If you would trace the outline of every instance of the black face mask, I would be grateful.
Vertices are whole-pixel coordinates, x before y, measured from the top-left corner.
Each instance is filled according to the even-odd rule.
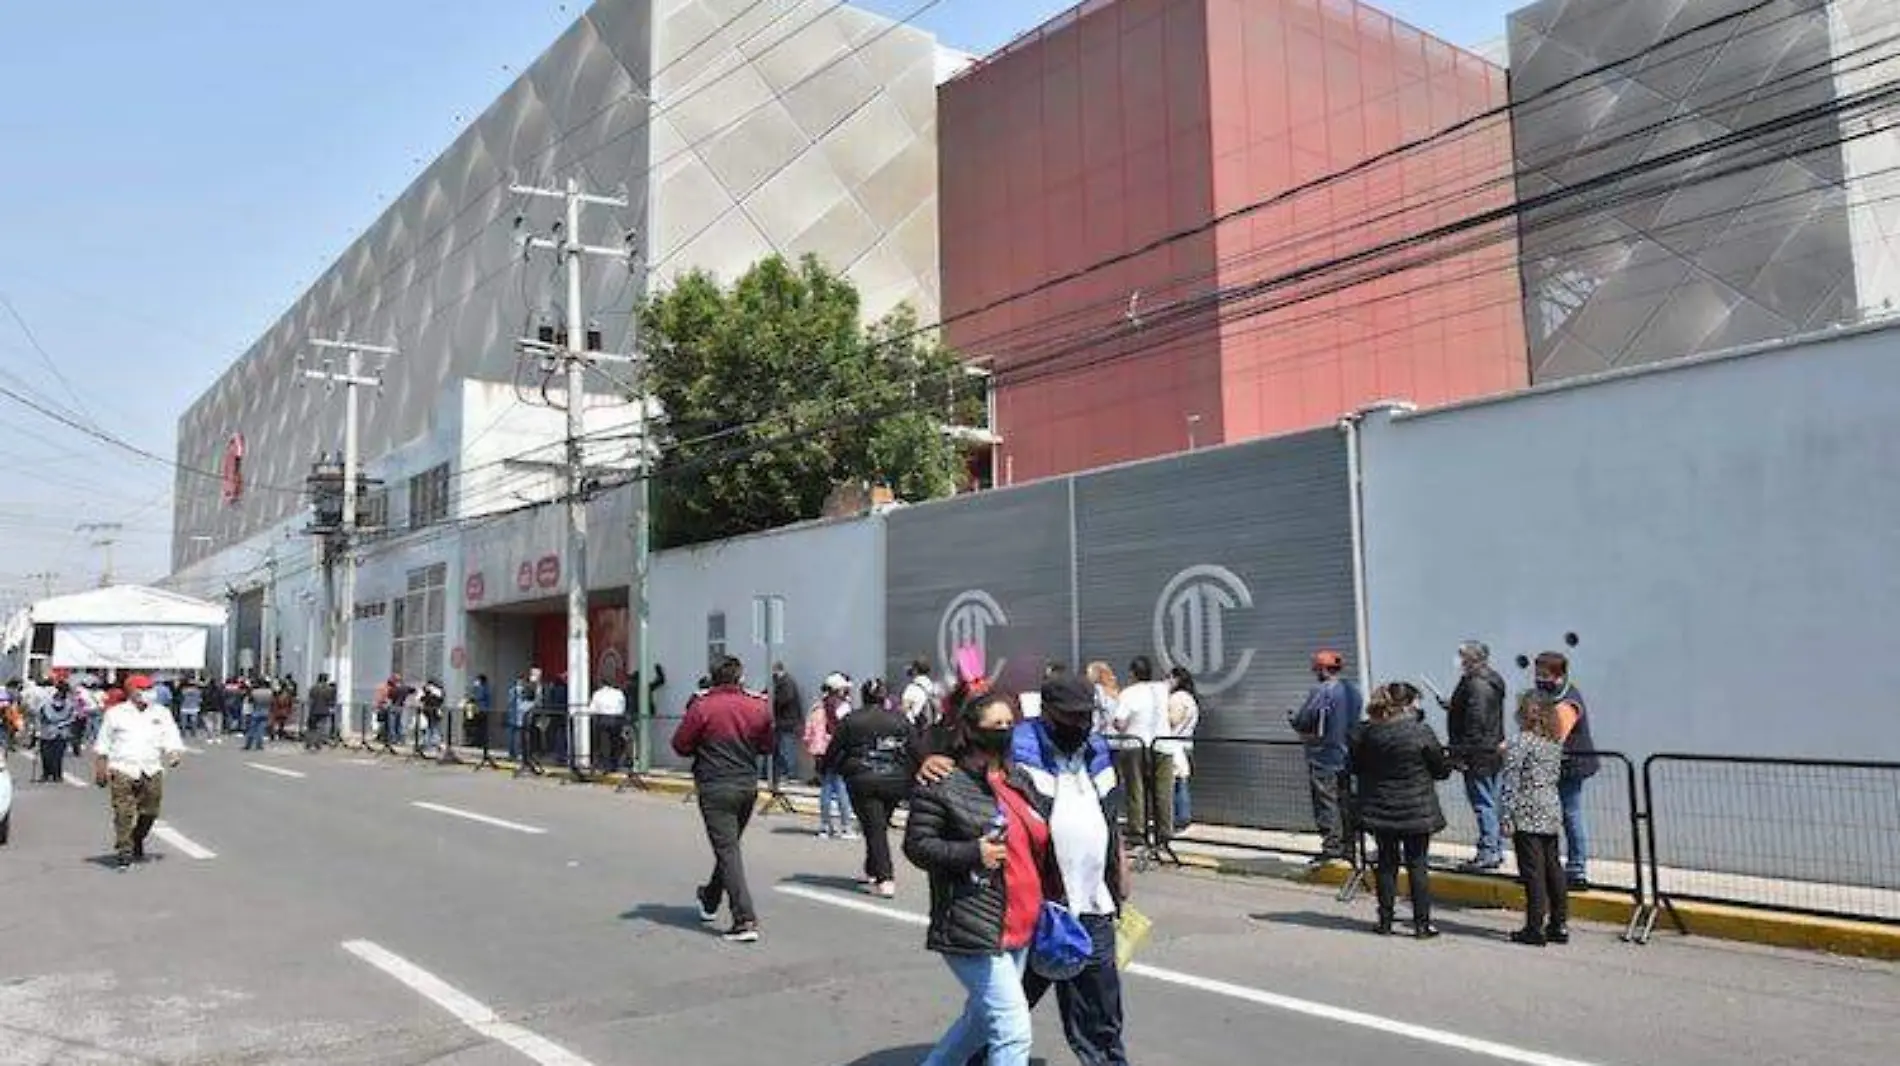
[[[969,743],[974,750],[996,757],[1004,756],[1011,748],[1012,730],[1008,728],[998,729],[977,728],[969,731]]]
[[[1059,750],[1065,753],[1072,753],[1078,750],[1086,743],[1091,731],[1090,726],[1086,721],[1076,722],[1063,721],[1055,717],[1045,715],[1052,741]]]

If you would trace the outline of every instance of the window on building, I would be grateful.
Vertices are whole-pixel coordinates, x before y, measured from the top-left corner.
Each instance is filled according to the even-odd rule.
[[[388,492],[385,487],[363,492],[359,497],[357,523],[359,529],[372,531],[386,529],[388,524]]]
[[[727,655],[726,618],[724,612],[712,612],[707,615],[707,656],[708,672],[721,659]]]
[[[411,530],[446,521],[448,514],[449,465],[444,463],[409,479],[409,502],[408,525]]]
[[[391,607],[392,669],[412,684],[443,677],[446,618],[446,564],[438,564],[408,571],[405,593],[393,598]]]

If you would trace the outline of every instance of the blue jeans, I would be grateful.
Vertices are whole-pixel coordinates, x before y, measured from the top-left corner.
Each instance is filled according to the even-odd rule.
[[[507,724],[508,758],[512,761],[519,763],[522,757],[523,745],[523,724],[519,721],[512,721]]]
[[[253,714],[246,722],[245,741],[244,750],[264,750],[266,735],[269,723],[268,715]]]
[[[794,778],[798,764],[799,736],[796,732],[780,732],[776,738],[775,749],[772,758],[781,784],[791,782]]]
[[[821,786],[820,799],[820,831],[830,831],[836,829],[841,832],[847,832],[852,828],[852,816],[848,791],[844,778],[840,775],[833,773],[824,775]],[[833,817],[834,802],[837,811],[835,827]]]
[[[1178,776],[1174,779],[1173,792],[1173,804],[1174,828],[1177,832],[1186,828],[1191,822],[1191,799],[1190,778]]]
[[[1565,871],[1568,878],[1575,880],[1585,878],[1588,855],[1588,837],[1585,817],[1581,802],[1582,793],[1588,778],[1560,778],[1558,789],[1561,806],[1565,845]]]
[[[1478,827],[1477,857],[1482,861],[1500,858],[1502,854],[1500,815],[1497,802],[1498,784],[1496,774],[1480,774],[1466,770],[1463,775],[1466,796],[1473,812]]]
[[[924,1061],[923,1066],[959,1066],[987,1048],[989,1066],[1027,1066],[1032,1044],[1032,1029],[1029,1003],[1025,993],[1022,974],[1026,952],[1020,950],[992,955],[943,955],[944,960],[968,995],[963,1013],[955,1020]]]

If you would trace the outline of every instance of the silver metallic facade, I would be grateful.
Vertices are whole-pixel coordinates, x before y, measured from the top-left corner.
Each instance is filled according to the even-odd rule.
[[[630,310],[645,288],[697,267],[731,278],[765,255],[813,253],[857,282],[871,316],[908,301],[926,322],[938,316],[935,93],[939,49],[929,35],[862,10],[818,0],[601,0],[573,25],[425,171],[179,420],[178,462],[195,471],[218,472],[230,439],[243,437],[245,492],[233,505],[223,501],[216,478],[180,473],[175,490],[174,568],[182,568],[298,513],[302,480],[319,452],[341,450],[342,398],[296,385],[295,360],[310,338],[339,335],[402,349],[386,369],[384,391],[364,397],[362,446],[369,463],[422,433],[443,387],[464,377],[508,382],[516,371],[515,338],[542,318],[561,322],[563,291],[548,256],[523,267],[514,239],[514,220],[544,233],[560,205],[510,195],[510,179],[550,186],[576,175],[592,192],[626,191],[629,211],[585,213],[583,240],[617,246],[629,231],[645,236],[645,274],[599,263],[587,270],[584,299],[610,350],[625,350]]]
[[[1785,0],[1748,12],[1751,0],[1545,0],[1510,15],[1511,96],[1519,198],[1533,205],[1522,217],[1520,239],[1532,381],[1545,382],[1795,335],[1885,312],[1900,289],[1900,230],[1893,170],[1900,162],[1900,136],[1891,129],[1894,100],[1874,95],[1900,78],[1900,52],[1891,40],[1900,23],[1892,0]]]

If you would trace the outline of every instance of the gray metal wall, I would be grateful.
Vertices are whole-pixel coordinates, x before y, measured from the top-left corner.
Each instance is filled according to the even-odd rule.
[[[1348,490],[1344,438],[1330,429],[1224,447],[896,511],[887,520],[886,642],[893,676],[910,657],[925,653],[939,668],[954,646],[978,638],[1004,685],[1016,689],[1034,685],[1044,662],[1107,660],[1124,679],[1130,658],[1147,654],[1163,672],[1178,662],[1204,685],[1202,738],[1244,741],[1292,740],[1284,715],[1312,685],[1308,659],[1317,648],[1334,647],[1355,660]],[[1195,804],[1201,820],[1292,829],[1311,823],[1299,750],[1252,743],[1204,743],[1195,756]]]

